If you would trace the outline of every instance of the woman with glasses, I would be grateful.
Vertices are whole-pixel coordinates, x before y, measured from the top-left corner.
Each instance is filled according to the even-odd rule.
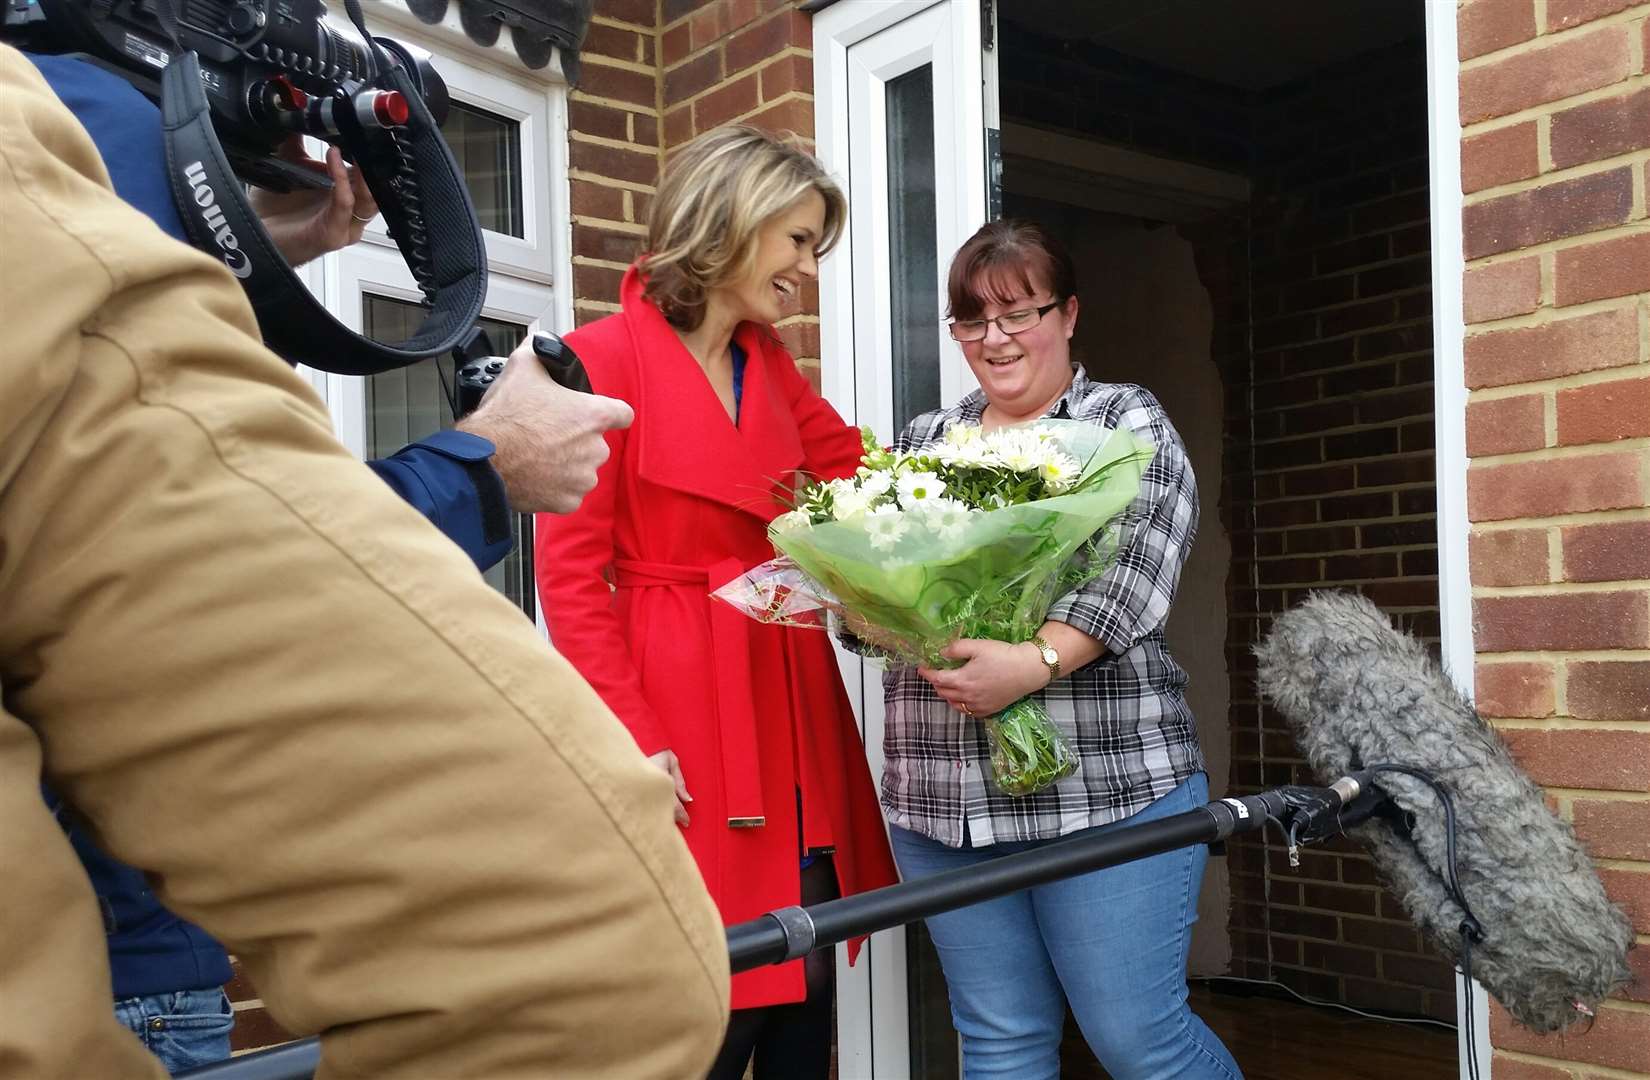
[[[918,416],[901,433],[895,447],[908,450],[941,439],[954,424],[993,429],[1055,417],[1129,429],[1156,447],[1138,497],[1125,516],[1116,560],[1103,575],[1058,600],[1031,642],[959,640],[947,652],[955,668],[891,670],[886,676],[884,797],[896,861],[905,880],[976,865],[1064,838],[1169,816],[1205,803],[1209,792],[1192,716],[1183,693],[1187,677],[1167,651],[1162,630],[1199,520],[1194,477],[1180,438],[1156,399],[1141,386],[1095,382],[1071,362],[1070,343],[1079,311],[1074,266],[1061,244],[1034,223],[999,220],[980,229],[955,255],[949,274],[950,330],[980,386],[955,406]],[[967,1079],[1058,1077],[1060,1040],[1068,1001],[1091,1048],[1115,1080],[1231,1078],[1241,1075],[1230,1053],[1187,1005],[1186,957],[1207,850],[1199,846],[1053,883],[926,920],[943,965]],[[1076,774],[1038,793],[1012,798],[991,786],[986,736],[976,721],[1031,693],[1037,695],[1080,759]]]

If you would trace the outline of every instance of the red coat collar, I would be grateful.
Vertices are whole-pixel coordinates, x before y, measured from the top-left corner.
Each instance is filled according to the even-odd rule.
[[[701,368],[654,303],[644,297],[640,274],[632,265],[621,284],[622,311],[637,358],[638,429],[630,440],[636,448],[638,474],[648,481],[727,505],[768,521],[786,509],[777,496],[787,490],[805,461],[800,436],[780,379],[780,365],[793,363],[769,328],[746,322],[737,327],[733,340],[745,350],[746,360],[738,428],[731,422]]]

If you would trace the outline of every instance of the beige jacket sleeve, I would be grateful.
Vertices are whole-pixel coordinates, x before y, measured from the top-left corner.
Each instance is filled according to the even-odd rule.
[[[42,770],[112,854],[151,873],[165,904],[218,936],[241,960],[276,1019],[293,1032],[323,1034],[323,1076],[680,1079],[705,1073],[726,1024],[727,960],[722,927],[672,819],[672,783],[642,758],[624,729],[519,612],[485,585],[467,558],[340,447],[314,393],[259,343],[242,292],[221,265],[173,241],[114,196],[91,142],[19,53],[0,47],[0,503],[0,1076],[60,1077],[161,1075],[111,1015],[108,974],[92,894],[38,791]]]

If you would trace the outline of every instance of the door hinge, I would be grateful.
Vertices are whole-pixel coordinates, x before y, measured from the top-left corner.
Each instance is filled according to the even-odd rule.
[[[989,52],[994,49],[995,35],[994,0],[981,0],[981,19],[982,49]]]

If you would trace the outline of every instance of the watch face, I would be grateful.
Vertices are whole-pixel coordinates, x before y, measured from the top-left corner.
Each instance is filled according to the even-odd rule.
[[[1058,653],[1052,646],[1043,646],[1040,651],[1044,662],[1051,666],[1059,662]]]

